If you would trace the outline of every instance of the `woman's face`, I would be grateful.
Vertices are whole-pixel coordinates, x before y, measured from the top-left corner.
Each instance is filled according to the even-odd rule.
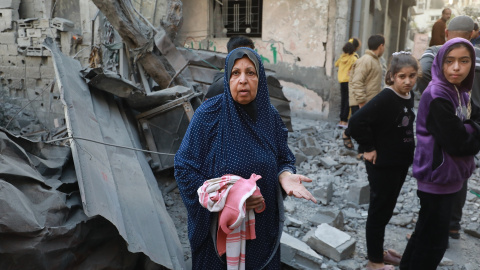
[[[462,46],[454,49],[449,52],[444,61],[443,66],[443,72],[446,79],[451,83],[455,85],[459,86],[462,82],[468,75],[470,71],[472,63],[469,50],[465,47]]]
[[[410,66],[408,66],[401,69],[395,74],[394,75],[392,79],[393,83],[392,87],[398,94],[407,96],[415,84],[417,79],[417,71],[414,67]]]
[[[255,67],[253,63],[247,56],[236,60],[232,69],[229,83],[230,87],[231,94],[234,100],[239,103],[244,105],[249,103],[255,99],[257,94],[258,82],[258,76]]]

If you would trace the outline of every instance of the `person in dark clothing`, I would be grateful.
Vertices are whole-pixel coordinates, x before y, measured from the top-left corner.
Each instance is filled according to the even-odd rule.
[[[219,255],[216,240],[219,218],[218,213],[212,212],[203,207],[199,200],[198,190],[206,180],[232,174],[247,179],[254,173],[263,177],[255,183],[261,191],[261,195],[252,195],[246,198],[243,210],[255,209],[264,202],[266,206],[264,211],[255,215],[255,239],[246,240],[244,257],[245,269],[281,269],[280,253],[280,242],[284,221],[283,197],[289,195],[306,199],[316,203],[315,199],[302,183],[313,181],[302,175],[296,174],[295,157],[287,145],[288,132],[278,112],[270,102],[265,71],[260,55],[248,48],[237,48],[227,55],[225,69],[224,93],[206,101],[196,110],[183,139],[180,147],[175,156],[175,177],[181,197],[185,204],[188,216],[188,234],[192,256],[192,269],[227,270],[227,254]]]
[[[413,270],[417,269],[428,270],[436,269],[443,257],[448,245],[449,231],[452,209],[456,194],[461,190],[464,183],[472,174],[475,169],[474,156],[480,151],[480,115],[479,108],[470,100],[469,92],[473,85],[475,65],[475,51],[470,41],[462,38],[453,38],[446,42],[435,57],[432,67],[432,80],[422,95],[418,108],[416,127],[417,144],[413,164],[413,175],[417,180],[417,195],[420,200],[420,209],[417,223],[404,252],[400,266],[402,270]]]
[[[442,15],[440,19],[436,21],[432,28],[431,36],[431,40],[430,41],[429,46],[440,45],[444,44],[445,42],[445,36],[446,22],[450,19],[451,15],[451,9],[447,8],[446,8],[442,10]]]
[[[471,37],[470,36],[470,41],[474,47],[480,45],[480,36],[479,27],[478,23],[474,23],[474,31]]]
[[[212,84],[209,87],[205,95],[204,100],[223,93],[224,91],[224,72],[219,72],[214,76]],[[228,54],[235,49],[241,47],[247,47],[255,50],[254,42],[248,37],[239,35],[238,36],[234,36],[230,38],[227,44],[227,48]]]
[[[400,192],[406,177],[409,168],[412,163],[415,145],[413,127],[415,116],[413,111],[414,103],[414,96],[411,90],[416,82],[419,66],[418,61],[408,52],[401,52],[394,53],[384,81],[388,86],[352,116],[349,123],[350,134],[365,149],[364,156],[370,189],[370,202],[366,227],[366,237],[368,258],[367,269],[394,269],[394,266],[386,266],[385,263],[398,265],[402,256],[395,251],[390,249],[385,251],[383,246],[386,226],[391,218]]]
[[[462,16],[457,16],[451,20],[445,32],[447,40],[454,38],[463,38],[469,40],[475,31],[474,21],[469,16],[461,15]],[[468,186],[468,181],[465,181],[460,192],[457,193],[452,205],[452,212],[450,224],[450,237],[456,239],[460,239],[460,228],[461,230],[460,222],[462,218],[462,210],[465,204]],[[431,71],[433,60],[442,46],[433,46],[427,49],[420,59],[420,63],[422,70],[422,77],[419,78],[417,82],[417,89],[422,93],[430,82],[432,78]],[[471,93],[471,97],[475,104],[480,104],[480,58],[476,57],[475,72],[475,76]],[[480,56],[480,48],[473,47],[477,56]]]

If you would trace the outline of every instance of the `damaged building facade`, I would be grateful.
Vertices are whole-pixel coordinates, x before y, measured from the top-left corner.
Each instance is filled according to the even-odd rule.
[[[276,105],[288,127],[290,109],[310,107],[309,117],[328,118],[340,98],[333,64],[345,41],[351,36],[358,36],[365,45],[370,34],[382,33],[387,37],[386,55],[403,48],[407,32],[408,8],[414,1],[368,1],[326,0],[306,1],[146,0],[0,0],[0,67],[1,97],[5,105],[2,109],[1,153],[6,156],[2,165],[8,169],[0,172],[1,206],[10,216],[0,219],[0,268],[19,267],[23,269],[86,269],[94,267],[117,269],[185,269],[183,252],[171,218],[166,211],[162,193],[174,188],[176,183],[157,183],[154,174],[173,167],[173,156],[193,114],[215,73],[223,68],[227,43],[231,28],[238,33],[251,36],[268,69],[267,74],[272,104]],[[248,27],[239,23],[239,2],[257,13],[248,15]]]
[[[408,28],[410,7],[416,3],[411,0],[326,0],[304,1],[283,0],[279,1],[267,0],[251,1],[205,0],[201,1],[187,0],[132,0],[132,5],[155,27],[163,27],[176,45],[187,48],[222,52],[226,52],[226,44],[231,32],[251,36],[267,67],[274,71],[284,87],[284,92],[291,101],[292,112],[296,113],[296,108],[311,110],[313,118],[326,118],[336,114],[339,94],[334,63],[348,37],[359,37],[363,44],[360,53],[365,52],[368,36],[381,32],[386,38],[385,63],[391,53],[404,49],[409,32]],[[0,48],[4,52],[0,63],[1,83],[4,91],[23,107],[29,103],[25,110],[39,118],[43,125],[52,128],[53,122],[45,119],[62,119],[63,112],[58,90],[50,89],[54,75],[49,53],[40,46],[46,36],[52,36],[60,45],[63,53],[75,57],[85,66],[93,48],[113,34],[103,22],[96,6],[89,0],[66,1],[62,0],[5,0],[1,1]],[[249,1],[252,12],[249,25],[235,26],[234,5],[241,5],[239,12],[245,12],[243,8]],[[241,18],[246,14],[238,14]],[[51,22],[56,18],[59,22]]]
[[[334,66],[344,44],[351,37],[357,37],[362,41],[361,54],[366,50],[368,37],[373,34],[383,34],[386,39],[384,59],[386,63],[391,53],[405,49],[405,43],[408,36],[408,25],[410,18],[410,7],[415,4],[415,0],[300,0],[270,0],[248,1],[218,0],[183,0],[183,24],[175,41],[178,46],[197,49],[226,52],[226,46],[229,36],[239,34],[250,36],[254,42],[256,49],[263,59],[266,67],[273,69],[284,87],[285,94],[291,101],[292,113],[296,113],[296,108],[313,112],[309,117],[320,118],[336,117],[340,93]]]

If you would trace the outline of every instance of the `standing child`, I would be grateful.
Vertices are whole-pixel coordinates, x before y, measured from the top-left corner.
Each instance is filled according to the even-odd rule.
[[[418,116],[416,127],[418,143],[413,164],[413,175],[417,180],[417,195],[420,200],[420,208],[418,220],[414,232],[409,240],[401,262],[400,269],[420,269],[425,270],[436,269],[448,247],[449,227],[453,198],[473,172],[475,168],[474,157],[480,150],[480,128],[477,123],[480,119],[478,108],[471,102],[469,94],[474,80],[475,56],[474,48],[468,40],[461,38],[454,38],[446,42],[441,48],[435,58],[432,67],[432,80],[422,95],[418,109]]]
[[[349,111],[349,94],[348,90],[349,74],[352,66],[359,57],[356,52],[360,47],[360,41],[355,38],[351,38],[343,47],[343,52],[338,60],[336,61],[335,66],[339,68],[338,73],[338,80],[340,84],[341,94],[340,120],[337,126],[342,128],[346,128],[348,119]]]
[[[398,265],[402,256],[395,251],[390,249],[384,251],[384,242],[385,228],[392,216],[395,205],[408,171],[408,167],[412,164],[415,145],[413,129],[413,124],[415,117],[413,110],[414,104],[414,97],[411,91],[416,82],[419,67],[418,62],[410,53],[401,51],[394,53],[384,81],[388,86],[351,117],[349,127],[352,137],[365,148],[364,156],[370,189],[370,202],[366,227],[366,233],[367,251],[369,260],[366,267],[369,270],[376,269],[389,270],[395,268],[384,263]]]

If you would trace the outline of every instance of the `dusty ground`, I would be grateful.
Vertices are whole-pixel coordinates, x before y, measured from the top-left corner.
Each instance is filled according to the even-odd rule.
[[[360,181],[367,181],[363,162],[355,160],[355,153],[344,149],[340,139],[341,130],[337,129],[333,123],[296,118],[292,120],[295,132],[289,137],[289,143],[294,149],[299,138],[306,134],[315,138],[323,150],[318,156],[329,156],[341,164],[334,168],[324,168],[314,161],[318,157],[311,157],[306,161],[297,166],[298,172],[311,177],[314,181],[309,187],[310,191],[327,179],[333,179],[334,191],[332,201],[327,205],[316,204],[299,200],[294,198],[287,198],[285,202],[292,209],[285,214],[305,223],[304,230],[290,227],[283,229],[293,235],[297,234],[299,240],[312,225],[307,219],[321,209],[341,210],[350,214],[345,214],[345,227],[344,231],[356,239],[356,250],[347,266],[335,262],[325,257],[323,265],[318,269],[363,269],[366,262],[365,233],[365,224],[368,205],[355,206],[345,200],[345,195],[350,184]],[[398,225],[388,225],[385,240],[385,248],[393,248],[402,253],[407,243],[405,235],[412,232],[419,207],[416,195],[416,182],[409,174],[399,197],[394,219]],[[445,262],[438,269],[458,270],[463,269],[469,270],[480,269],[480,239],[471,236],[461,231],[461,240],[450,239],[450,246],[445,255]],[[165,195],[167,208],[177,227],[179,237],[185,250],[185,259],[190,258],[190,253],[187,235],[187,222],[186,211],[177,188]],[[464,210],[463,226],[473,223],[478,224],[480,198],[469,193],[467,204]],[[173,172],[163,173],[159,182],[162,189],[173,182]],[[474,186],[480,186],[478,169],[469,182]],[[344,172],[339,174],[340,169]]]

